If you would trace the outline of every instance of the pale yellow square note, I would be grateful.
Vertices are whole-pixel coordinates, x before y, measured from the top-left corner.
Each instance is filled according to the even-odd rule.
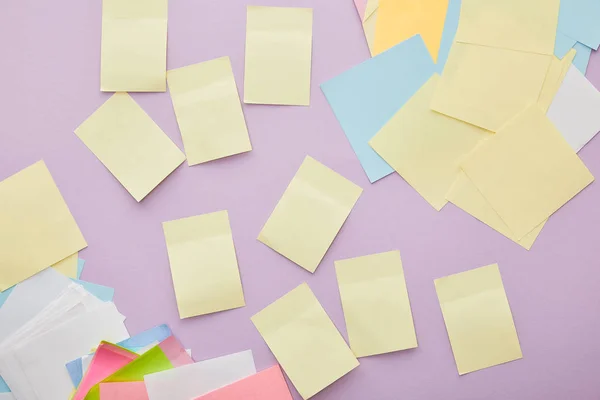
[[[459,161],[474,148],[480,141],[492,136],[491,132],[435,112],[430,109],[430,103],[439,81],[439,75],[434,74],[429,80],[384,126],[369,142],[372,148],[438,211],[447,203],[446,195],[460,171]]]
[[[413,348],[418,346],[400,254],[397,250],[389,252],[336,261],[335,265],[338,283],[351,349],[357,357],[367,356],[386,353]]]
[[[185,160],[183,153],[127,93],[116,93],[75,130],[76,134],[139,203],[147,195]]]
[[[188,164],[193,165],[249,151],[252,149],[229,57],[222,57],[216,59],[168,71],[167,76],[170,93],[185,149]]]
[[[166,92],[166,63],[168,0],[103,0],[102,13],[101,75],[101,90],[109,92],[125,91],[134,92]]]
[[[436,290],[458,371],[460,375],[522,358],[520,346],[512,315],[497,264],[495,264],[463,272],[434,280]]]
[[[521,240],[595,179],[571,147],[538,106],[534,105],[506,124],[496,135],[480,145],[462,164],[462,169],[514,234],[516,239]]]
[[[39,161],[0,182],[0,242],[2,246],[0,253],[0,291],[3,291],[86,247],[87,244],[44,162]]]
[[[248,6],[247,11],[244,98],[244,103],[261,104],[290,105],[310,105],[310,86],[311,70],[313,10],[309,8],[304,8]]]
[[[241,307],[245,305],[244,297],[227,210],[162,223],[168,252],[172,278],[180,317],[181,319]]]
[[[314,272],[344,223],[362,192],[361,188],[309,156],[307,156],[258,236],[258,240],[292,261],[309,271]]]
[[[303,283],[252,317],[252,321],[303,399],[308,399],[358,366],[359,363],[307,284]]]

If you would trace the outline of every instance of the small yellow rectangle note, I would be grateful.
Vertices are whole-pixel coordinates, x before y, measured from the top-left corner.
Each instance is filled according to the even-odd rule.
[[[102,13],[101,75],[101,90],[108,92],[126,91],[133,92],[166,92],[166,60],[167,36],[168,0],[103,0]]]
[[[336,272],[349,339],[351,349],[357,357],[367,356],[386,353],[413,348],[418,346],[406,284],[399,251],[382,253],[343,260],[335,262]]]
[[[172,277],[180,318],[186,318],[241,307],[245,305],[244,297],[232,235],[227,210],[162,223],[168,252]]]
[[[0,291],[3,291],[86,247],[86,242],[61,194],[44,162],[40,161],[0,182],[0,242],[2,246],[0,253]]]
[[[261,104],[288,105],[310,105],[310,95],[313,10],[309,8],[304,8],[248,6],[247,10],[244,103]]]
[[[344,223],[362,192],[361,188],[309,156],[307,156],[266,223],[259,235],[258,240],[292,261],[309,271],[314,272]]]
[[[436,290],[458,371],[460,375],[523,358],[511,311],[497,264],[494,264],[434,280]]]
[[[75,130],[76,134],[139,203],[147,195],[185,160],[185,156],[179,149],[148,115],[143,111],[127,93],[116,93]]]
[[[189,166],[249,151],[252,149],[229,57],[222,57],[216,59],[168,71],[167,76],[169,89],[178,123],[181,133]]]
[[[359,363],[307,284],[302,284],[285,295],[252,317],[252,321],[303,399],[308,399],[358,366]]]

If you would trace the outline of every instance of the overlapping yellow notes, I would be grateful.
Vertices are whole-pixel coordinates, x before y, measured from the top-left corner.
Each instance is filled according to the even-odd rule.
[[[447,203],[446,195],[460,171],[459,161],[473,150],[480,141],[492,136],[491,132],[435,112],[430,109],[430,103],[439,81],[439,75],[434,74],[429,80],[386,124],[369,142],[370,146],[438,211]]]
[[[222,57],[216,59],[168,71],[167,76],[170,92],[177,120],[181,133],[189,166],[249,151],[252,149],[229,57]]]
[[[435,286],[458,371],[460,375],[522,358],[519,341],[508,301],[497,264],[493,264],[435,280]]]
[[[3,291],[86,247],[87,244],[44,162],[39,161],[0,182],[0,242],[2,246],[0,253],[0,291]]]
[[[481,45],[549,55],[553,55],[559,14],[560,0],[462,0],[459,26],[455,40],[459,42]]]
[[[364,17],[362,18],[362,22],[363,28],[369,49],[372,56],[376,55],[375,54],[375,36],[378,13],[379,3],[380,0],[368,0],[366,1]]]
[[[310,105],[310,84],[311,70],[313,10],[309,8],[304,8],[248,6],[247,11],[244,99],[244,103],[261,104],[290,105]]]
[[[75,130],[76,134],[138,202],[147,195],[185,160],[183,153],[127,93],[116,93]]]
[[[190,217],[163,223],[163,227],[168,253],[172,277],[180,318],[186,318],[241,307],[245,305],[244,297],[227,210],[213,213]]]
[[[62,260],[57,263],[53,264],[52,267],[66,276],[74,279],[78,278],[77,274],[78,270],[78,251]]]
[[[435,111],[495,132],[504,124],[538,99],[553,56],[536,54],[469,44],[455,43],[452,48],[443,73],[431,103],[431,108]]]
[[[303,399],[308,399],[358,366],[359,363],[307,284],[303,283],[252,317],[252,321]]]
[[[413,348],[418,346],[401,259],[398,251],[383,253],[343,260],[335,262],[338,283],[351,349],[357,357],[369,356]]]
[[[538,106],[533,105],[509,122],[494,136],[480,145],[461,165],[465,173],[519,240],[529,233],[594,180],[592,175],[574,151]]]
[[[101,76],[101,90],[110,92],[117,91],[144,92],[164,92],[166,88],[166,60],[167,36],[168,0],[103,0],[102,15]]]
[[[541,91],[537,103],[543,112],[547,112],[567,73],[576,55],[576,49],[570,49],[563,59],[558,59],[557,57],[553,57]]]
[[[437,62],[449,0],[379,0],[379,7],[377,13],[377,21],[375,25],[374,54],[378,54],[417,34],[421,35],[434,62]]]
[[[258,240],[292,261],[309,271],[314,272],[344,223],[362,192],[361,188],[309,156],[307,156],[258,236]]]

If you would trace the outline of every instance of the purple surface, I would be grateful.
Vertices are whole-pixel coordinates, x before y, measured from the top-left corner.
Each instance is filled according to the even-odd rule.
[[[109,96],[99,92],[101,0],[5,0],[0,3],[0,39],[3,92],[0,96],[0,180],[41,159],[45,160],[90,245],[81,255],[87,260],[84,279],[116,288],[115,302],[125,315],[132,334],[166,321],[198,360],[251,348],[259,370],[274,364],[274,359],[248,317],[306,280],[345,337],[345,328],[333,265],[334,260],[396,249],[401,250],[419,342],[419,349],[361,359],[361,366],[318,395],[314,399],[374,400],[395,399],[501,399],[596,399],[600,397],[600,316],[600,278],[598,240],[600,229],[600,186],[594,183],[550,219],[530,253],[451,205],[438,214],[396,174],[371,186],[317,85],[367,58],[368,51],[352,0],[265,0],[259,3],[242,0],[170,0],[168,66],[175,68],[229,54],[238,86],[242,91],[246,4],[314,6],[314,41],[311,107],[243,106],[254,148],[253,152],[193,167],[181,166],[139,205],[71,132]],[[254,240],[261,228],[307,153],[365,188],[365,192],[314,276]],[[458,377],[433,285],[432,279],[495,262],[499,263],[524,353],[523,360]],[[160,222],[228,208],[247,302],[246,308],[179,321]],[[134,95],[135,99],[181,148],[182,144],[168,93]],[[593,140],[580,154],[594,175],[600,176],[600,139]],[[588,75],[600,88],[600,55],[593,53]]]

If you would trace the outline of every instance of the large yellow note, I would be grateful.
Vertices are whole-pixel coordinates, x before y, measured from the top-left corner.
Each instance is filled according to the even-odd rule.
[[[166,88],[166,63],[168,0],[103,0],[102,17],[101,74],[101,90],[109,92],[123,91],[136,92],[164,92]]]
[[[2,246],[0,253],[0,291],[3,291],[86,247],[87,244],[44,162],[40,161],[0,182],[0,242]]]
[[[227,210],[162,223],[166,241],[172,277],[180,318],[186,318],[241,307],[245,305],[244,297]]]
[[[520,346],[512,315],[497,264],[493,264],[435,280],[435,286],[458,371],[460,375],[497,365],[522,358]]]
[[[303,399],[308,399],[358,366],[359,363],[307,284],[303,283],[252,317],[252,321]]]
[[[244,95],[244,103],[261,104],[290,105],[310,105],[310,86],[311,68],[313,9],[306,8],[248,6],[247,13]]]

